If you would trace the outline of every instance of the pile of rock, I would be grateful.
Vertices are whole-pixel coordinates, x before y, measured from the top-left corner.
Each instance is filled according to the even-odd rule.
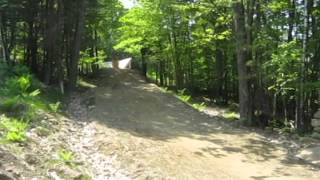
[[[320,134],[320,108],[315,114],[313,119],[312,120],[312,125],[314,129],[315,132],[319,132]]]

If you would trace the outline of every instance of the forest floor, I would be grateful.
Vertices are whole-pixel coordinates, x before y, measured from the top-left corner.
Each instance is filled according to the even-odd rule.
[[[88,90],[72,94],[68,110],[70,117],[59,115],[53,116],[45,114],[39,124],[33,126],[28,133],[28,143],[0,145],[0,179],[6,176],[6,180],[19,179],[35,180],[50,179],[57,180],[66,179],[85,180],[89,179],[104,180],[110,179],[121,180],[134,179],[143,180],[178,179],[176,180],[249,179],[257,180],[266,179],[295,179],[300,180],[320,179],[320,172],[319,168],[293,157],[301,147],[305,146],[281,136],[266,133],[258,130],[237,126],[224,120],[219,116],[221,109],[212,107],[200,112],[170,94],[166,93],[154,84],[146,83],[140,75],[134,71],[128,70],[116,71],[108,68],[102,72],[99,77],[81,84],[91,88]],[[73,158],[61,160],[58,153],[62,150],[73,153]],[[320,142],[312,142],[307,145],[316,144]]]

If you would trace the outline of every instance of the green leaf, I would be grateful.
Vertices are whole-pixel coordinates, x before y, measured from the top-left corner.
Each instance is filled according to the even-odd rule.
[[[34,97],[38,96],[38,95],[42,92],[38,89],[34,91],[29,94],[29,96]]]

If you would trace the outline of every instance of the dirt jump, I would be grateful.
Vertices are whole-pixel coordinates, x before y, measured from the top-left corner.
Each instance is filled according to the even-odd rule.
[[[95,99],[95,106],[88,114],[89,121],[85,127],[92,137],[90,141],[95,150],[107,157],[113,157],[113,163],[122,175],[113,179],[165,179],[194,180],[233,179],[237,180],[246,179],[260,180],[265,179],[294,179],[298,180],[309,179],[320,179],[320,170],[290,157],[287,146],[262,134],[243,128],[237,128],[219,119],[221,117],[211,117],[192,108],[171,95],[164,92],[155,85],[148,83],[137,73],[131,70],[118,70],[106,69],[99,79],[91,83],[97,86],[92,92]]]

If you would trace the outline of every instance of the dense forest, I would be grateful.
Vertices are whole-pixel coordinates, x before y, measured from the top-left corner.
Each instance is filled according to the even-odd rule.
[[[310,120],[318,106],[319,74],[320,63],[319,58],[319,1],[296,1],[292,0],[262,1],[257,0],[237,1],[220,0],[216,1],[169,1],[142,1],[140,6],[131,10],[119,20],[124,24],[120,27],[121,36],[120,41],[115,47],[141,56],[142,67],[147,66],[153,70],[159,84],[165,86],[173,86],[177,89],[185,88],[192,92],[204,92],[212,97],[217,103],[239,102],[241,119],[252,125],[265,126],[272,123],[279,123],[285,126],[293,126],[302,132],[311,131]]]
[[[9,66],[26,65],[45,85],[57,85],[63,92],[76,89],[78,77],[96,73],[105,61],[119,59],[124,55],[133,56],[136,65],[144,75],[154,79],[159,86],[164,86],[178,91],[183,89],[190,94],[207,94],[214,103],[224,105],[234,103],[239,104],[240,119],[247,124],[261,127],[274,126],[294,128],[303,133],[312,131],[311,122],[312,117],[319,107],[320,71],[320,0],[314,0],[202,0],[141,0],[132,9],[125,9],[119,1],[114,0],[0,0],[1,62]]]
[[[119,25],[118,20],[124,10],[120,2],[111,0],[95,1],[62,1],[50,0],[46,1],[38,0],[31,0],[23,1],[10,0],[6,1],[1,1],[1,29],[2,55],[4,60],[10,65],[23,64],[27,66],[47,85],[54,84],[58,84],[62,85],[65,80],[71,90],[75,88],[79,69],[83,75],[91,71],[95,71],[99,62],[105,60],[105,54],[111,52],[107,47],[112,47],[113,43],[112,37]]]

